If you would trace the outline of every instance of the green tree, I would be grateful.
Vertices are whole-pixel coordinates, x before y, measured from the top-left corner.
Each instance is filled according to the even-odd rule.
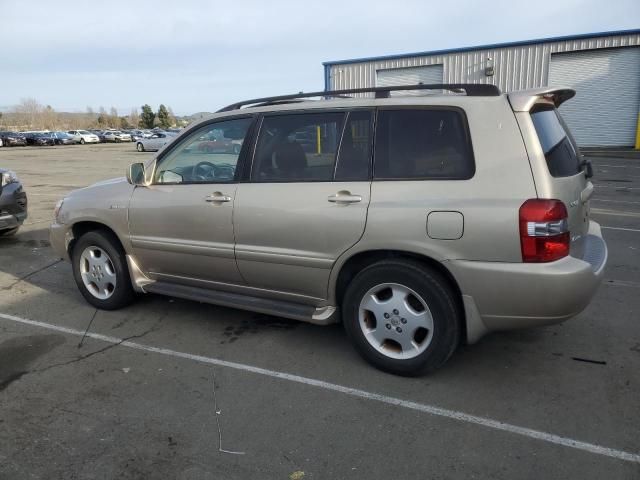
[[[171,121],[169,112],[167,108],[162,104],[159,107],[157,115],[159,126],[163,128],[167,128],[171,126]]]
[[[142,106],[142,114],[141,112],[139,123],[142,128],[150,129],[154,127],[155,114],[147,103],[146,104]]]

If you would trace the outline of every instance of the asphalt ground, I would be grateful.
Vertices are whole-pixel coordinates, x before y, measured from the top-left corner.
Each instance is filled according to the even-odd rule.
[[[58,261],[49,246],[47,229],[55,202],[69,191],[102,179],[123,175],[127,165],[153,154],[135,152],[133,144],[89,146],[0,148],[0,166],[17,171],[31,200],[28,221],[16,237],[0,240],[0,479],[246,479],[250,478],[457,479],[481,478],[526,479],[640,479],[640,160],[593,157],[596,187],[591,214],[603,226],[610,253],[605,282],[587,311],[561,325],[489,335],[475,345],[462,347],[443,369],[425,378],[403,378],[381,373],[363,362],[349,345],[340,326],[318,327],[273,317],[153,295],[146,296],[130,307],[116,312],[94,311],[77,292],[69,264]]]

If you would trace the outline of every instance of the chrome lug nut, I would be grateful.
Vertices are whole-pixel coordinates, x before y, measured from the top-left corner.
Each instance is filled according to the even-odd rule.
[[[398,315],[399,313],[400,312],[396,309],[393,310],[394,315]]]
[[[396,331],[399,333],[402,333],[402,328],[400,327],[396,327]]]
[[[389,313],[384,313],[384,318],[387,319],[390,317]]]
[[[387,323],[386,326],[387,329],[391,329],[391,324]]]
[[[406,324],[407,322],[408,321],[404,318],[401,318],[401,322],[402,324]]]

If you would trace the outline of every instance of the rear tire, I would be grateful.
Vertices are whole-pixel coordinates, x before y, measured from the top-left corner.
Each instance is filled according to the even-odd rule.
[[[399,259],[376,262],[360,271],[348,286],[342,305],[342,319],[348,336],[361,356],[378,369],[391,373],[408,376],[416,376],[436,370],[450,358],[460,341],[462,316],[455,294],[444,277],[437,271],[419,262]]]
[[[102,230],[88,232],[81,236],[74,245],[71,257],[74,277],[79,290],[87,302],[97,308],[105,310],[113,310],[125,307],[133,302],[135,295],[132,287],[124,252],[116,237],[109,232]],[[94,264],[89,257],[93,258]]]
[[[138,152],[144,152],[145,150],[144,145],[140,142],[138,142],[136,147]]]
[[[0,230],[0,237],[7,237],[15,235],[18,231],[20,227],[15,227],[15,228],[4,230]]]

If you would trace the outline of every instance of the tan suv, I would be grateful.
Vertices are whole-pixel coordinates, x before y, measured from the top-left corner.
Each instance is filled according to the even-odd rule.
[[[590,163],[582,161],[574,141],[555,108],[575,94],[570,89],[547,88],[503,94],[491,85],[422,85],[312,93],[253,100],[233,105],[191,126],[146,163],[132,164],[126,178],[114,179],[72,192],[57,205],[50,241],[59,255],[72,261],[76,283],[87,301],[98,308],[115,309],[129,304],[138,292],[149,292],[255,311],[324,325],[341,320],[359,353],[378,368],[401,374],[417,374],[441,367],[461,342],[473,343],[489,331],[551,324],[573,317],[587,306],[601,280],[608,253],[597,223],[589,220],[588,200],[593,191]],[[395,90],[435,90],[430,96],[388,95]],[[343,98],[361,93],[376,94],[366,98]],[[314,96],[324,100],[301,101]]]

